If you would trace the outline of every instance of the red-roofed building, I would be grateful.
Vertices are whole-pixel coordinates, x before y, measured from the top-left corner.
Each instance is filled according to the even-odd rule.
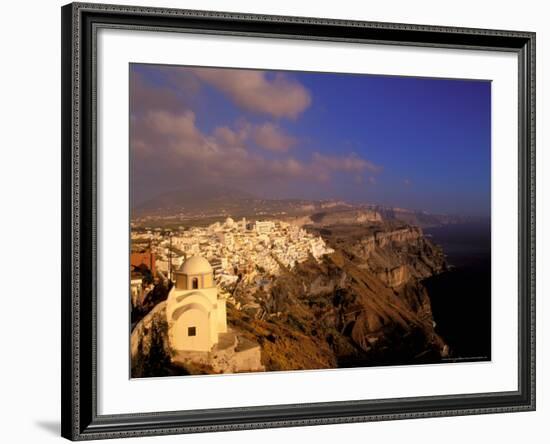
[[[151,272],[152,276],[155,276],[156,272],[155,261],[155,255],[150,249],[140,252],[132,252],[130,258],[130,262],[131,268],[136,267],[143,265],[147,266]]]

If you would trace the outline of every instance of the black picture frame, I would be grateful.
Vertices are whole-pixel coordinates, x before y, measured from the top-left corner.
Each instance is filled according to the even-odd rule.
[[[524,411],[535,410],[535,32],[526,32],[461,28],[314,18],[274,16],[95,4],[73,3],[62,7],[62,98],[62,432],[63,437],[73,440],[110,438],[277,427]],[[97,175],[96,152],[96,67],[96,31],[102,27],[200,33],[384,44],[513,52],[517,54],[519,65],[519,132],[518,147],[519,169],[519,224],[518,391],[336,402],[110,415],[97,415],[96,344],[96,185]]]

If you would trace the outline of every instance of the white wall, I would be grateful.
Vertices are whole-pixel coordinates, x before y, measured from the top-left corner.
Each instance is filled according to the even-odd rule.
[[[0,379],[1,433],[4,442],[45,442],[59,439],[60,383],[60,312],[59,257],[60,231],[60,154],[59,145],[60,109],[60,1],[50,0],[17,2],[13,0],[2,4],[0,92],[2,167],[0,178],[2,202],[2,253],[3,290],[0,296],[2,303]],[[537,51],[538,193],[538,411],[533,413],[508,414],[301,428],[237,432],[129,440],[123,442],[176,442],[213,443],[220,439],[242,443],[299,441],[336,442],[349,439],[390,443],[398,441],[433,443],[496,442],[542,442],[548,430],[550,392],[543,378],[546,358],[541,352],[549,333],[540,320],[550,319],[549,304],[544,304],[543,295],[549,284],[543,269],[550,244],[541,227],[549,221],[548,204],[544,205],[541,197],[548,194],[548,180],[542,177],[543,168],[550,169],[543,148],[545,133],[546,110],[550,99],[543,77],[550,52],[549,16],[542,1],[494,1],[464,0],[457,2],[418,0],[359,2],[355,0],[319,1],[274,0],[263,2],[248,0],[217,1],[213,0],[163,1],[116,0],[119,3],[288,15],[309,15],[340,18],[537,31]],[[38,261],[29,262],[27,250],[22,248],[35,230],[40,230],[40,242],[29,247],[36,249]],[[28,287],[28,271],[30,267],[41,286]],[[29,291],[33,291],[23,307],[18,305]]]

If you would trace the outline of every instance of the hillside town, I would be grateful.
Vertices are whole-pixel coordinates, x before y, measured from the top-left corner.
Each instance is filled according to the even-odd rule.
[[[282,268],[293,269],[296,264],[305,261],[310,255],[318,261],[323,255],[333,253],[332,249],[327,246],[322,238],[309,233],[301,227],[277,220],[259,220],[252,222],[243,219],[236,221],[229,217],[222,222],[217,222],[205,227],[182,228],[172,231],[158,229],[133,229],[131,236],[132,245],[131,264],[134,268],[132,282],[132,299],[138,298],[143,290],[144,272],[136,268],[144,265],[151,274],[150,280],[157,275],[173,281],[173,271],[178,269],[186,259],[195,256],[201,256],[207,259],[213,268],[215,281],[222,288],[232,286],[240,277],[252,274],[278,276]]]

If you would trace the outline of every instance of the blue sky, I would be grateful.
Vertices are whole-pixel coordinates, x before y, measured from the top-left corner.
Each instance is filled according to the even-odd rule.
[[[219,185],[242,189],[264,197],[279,198],[338,199],[424,210],[431,212],[485,216],[490,214],[491,83],[486,81],[317,73],[265,71],[133,64],[130,68],[131,92],[130,114],[133,189],[136,203],[163,192],[185,187],[186,183]]]

